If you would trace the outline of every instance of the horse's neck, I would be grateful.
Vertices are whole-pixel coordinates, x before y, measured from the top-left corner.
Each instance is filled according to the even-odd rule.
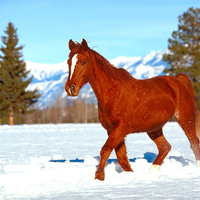
[[[90,84],[96,96],[99,103],[106,103],[105,100],[104,96],[109,93],[110,88],[112,88],[113,82],[104,70],[102,70],[102,68],[96,60],[94,59],[92,63],[93,69],[93,73],[92,77],[90,81]],[[108,67],[110,67],[109,65]]]

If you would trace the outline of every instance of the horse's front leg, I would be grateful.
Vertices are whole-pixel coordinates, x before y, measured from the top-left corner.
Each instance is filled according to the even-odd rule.
[[[117,147],[115,149],[116,154],[118,162],[120,165],[124,170],[125,171],[133,171],[129,163],[129,161],[127,155],[125,143],[124,139],[123,141],[119,143]]]
[[[115,151],[117,158],[118,162],[120,165],[124,170],[125,171],[130,171],[134,172],[133,171],[130,165],[127,155],[125,142],[124,138],[117,146],[115,149]],[[107,132],[109,137],[110,133],[109,130]]]
[[[104,170],[107,160],[109,157],[113,149],[117,147],[120,143],[121,142],[122,142],[124,137],[122,133],[119,131],[124,129],[116,128],[115,131],[112,131],[103,147],[102,148],[100,154],[101,157],[99,165],[95,175],[95,179],[102,180],[106,179],[105,178],[105,174]]]

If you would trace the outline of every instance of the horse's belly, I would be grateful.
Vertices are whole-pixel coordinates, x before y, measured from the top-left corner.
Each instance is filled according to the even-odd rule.
[[[132,119],[133,131],[141,132],[145,132],[155,130],[160,128],[171,119],[175,112],[176,107],[175,106],[174,102],[169,99],[162,100],[157,99],[156,101],[147,103],[143,105],[141,105],[133,112]]]
[[[138,127],[138,124],[133,124],[132,129],[132,133],[148,132],[151,131],[157,130],[163,127],[168,121],[168,120],[166,121],[153,121],[149,122],[147,120],[145,123],[143,122],[140,123]]]

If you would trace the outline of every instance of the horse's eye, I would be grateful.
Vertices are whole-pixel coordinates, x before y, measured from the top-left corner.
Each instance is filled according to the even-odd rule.
[[[82,65],[85,65],[86,63],[86,61],[82,61]]]

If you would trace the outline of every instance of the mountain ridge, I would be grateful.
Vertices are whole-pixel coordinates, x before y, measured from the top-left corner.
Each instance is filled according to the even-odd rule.
[[[33,78],[31,83],[27,89],[32,90],[38,88],[42,95],[37,103],[37,107],[41,108],[47,106],[54,101],[57,95],[61,96],[62,98],[66,98],[66,93],[64,89],[64,86],[68,76],[68,70],[67,61],[62,62],[57,64],[45,64],[37,63],[26,61],[26,66],[27,70],[30,70],[30,74]],[[151,51],[150,53],[144,56],[140,57],[130,57],[120,56],[114,59],[109,60],[111,64],[117,67],[126,69],[134,78],[140,79],[144,79],[151,78],[155,76],[164,75],[164,69],[170,67],[167,63],[163,61],[162,56],[167,51]],[[75,98],[83,98],[90,102],[92,101],[96,102],[96,98],[89,84],[86,84],[81,90],[79,96]]]

